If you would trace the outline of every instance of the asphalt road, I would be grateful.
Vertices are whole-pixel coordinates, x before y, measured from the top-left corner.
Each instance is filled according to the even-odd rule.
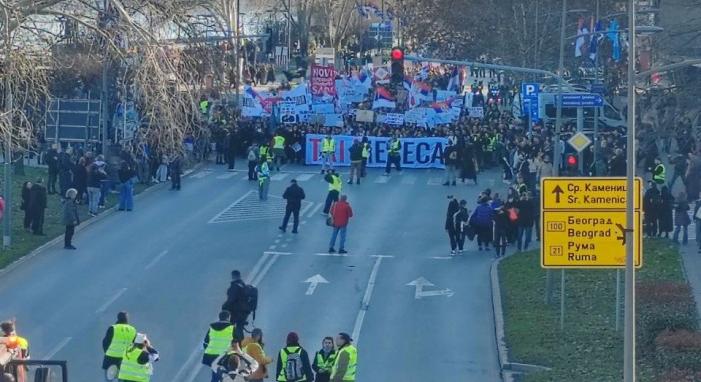
[[[347,256],[327,255],[330,232],[320,212],[328,187],[314,167],[289,166],[272,178],[269,202],[258,203],[255,183],[245,180],[246,172],[227,173],[222,167],[211,165],[184,179],[182,191],[154,190],[137,201],[135,211],[117,213],[79,232],[74,242],[78,251],[67,251],[55,246],[0,277],[0,319],[16,317],[19,331],[30,340],[33,358],[68,360],[71,381],[101,381],[101,338],[120,310],[127,310],[136,329],[147,333],[163,358],[156,365],[153,381],[208,381],[208,371],[200,366],[201,342],[210,321],[214,321],[225,295],[231,269],[240,269],[260,290],[260,303],[255,325],[264,329],[267,354],[275,356],[289,331],[297,331],[305,348],[312,354],[320,347],[322,337],[343,331],[353,333],[360,351],[358,381],[499,381],[488,269],[494,253],[478,252],[472,242],[463,256],[450,259],[448,240],[443,228],[448,187],[441,186],[441,170],[409,170],[385,178],[380,170],[372,170],[361,185],[343,185],[355,214],[348,229]],[[279,197],[294,176],[307,193],[299,235],[277,231],[285,204]],[[460,185],[449,189],[473,205],[479,191],[488,186],[497,191],[504,189],[497,172],[482,174],[480,186]],[[326,280],[313,287],[305,279]],[[419,285],[406,285],[417,280]]]

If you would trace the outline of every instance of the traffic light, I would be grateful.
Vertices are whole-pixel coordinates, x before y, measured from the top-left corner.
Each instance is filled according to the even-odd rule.
[[[399,47],[393,47],[390,54],[391,66],[391,75],[390,80],[391,86],[395,89],[400,89],[403,87],[404,75],[404,52],[403,48]]]
[[[566,162],[569,168],[571,169],[575,169],[577,168],[578,160],[576,155],[574,154],[568,154],[566,160]]]

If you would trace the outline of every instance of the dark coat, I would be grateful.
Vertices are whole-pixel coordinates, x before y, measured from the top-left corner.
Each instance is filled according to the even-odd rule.
[[[455,199],[452,199],[449,204],[446,215],[445,225],[444,229],[449,230],[455,230],[455,227],[453,217],[455,214],[460,208],[459,202]]]
[[[75,200],[65,199],[63,202],[63,206],[62,223],[65,225],[78,225],[80,221],[78,214],[78,209]]]
[[[362,153],[362,149],[363,147],[361,143],[355,143],[349,148],[351,162],[352,161],[361,161],[363,160]]]
[[[223,304],[222,309],[230,312],[231,314],[232,322],[245,320],[249,313],[245,293],[245,283],[241,280],[236,280],[231,282],[230,286],[227,291],[227,301]]]
[[[494,210],[486,203],[481,203],[483,204],[478,205],[470,219],[470,223],[476,226],[482,227],[486,227],[491,226],[494,214]]]
[[[301,201],[305,198],[305,194],[303,189],[297,184],[293,183],[287,188],[283,194],[283,199],[287,200],[287,207],[291,209],[301,209]]]
[[[672,232],[674,227],[673,226],[673,216],[674,200],[672,195],[667,191],[662,193],[661,194],[661,201],[658,218],[659,218],[659,232]]]
[[[300,356],[302,363],[302,371],[305,376],[303,379],[299,380],[299,382],[313,382],[313,375],[311,365],[308,354],[305,349],[300,347],[301,349]],[[283,369],[283,367],[281,358],[278,353],[277,362],[276,373],[274,379],[278,377]]]
[[[518,226],[526,228],[534,226],[535,212],[534,204],[532,200],[520,200],[515,204],[519,211],[519,216],[517,222]]]
[[[684,201],[676,204],[675,208],[674,223],[675,226],[688,226],[691,222],[691,218],[690,220],[689,213],[690,207],[688,202]]]
[[[106,179],[107,177],[106,173],[95,164],[92,164],[88,171],[87,183],[87,187],[96,188],[101,188],[101,181]]]
[[[39,184],[33,184],[30,190],[29,195],[29,207],[32,214],[41,212],[46,209],[47,205],[47,191],[45,187]]]

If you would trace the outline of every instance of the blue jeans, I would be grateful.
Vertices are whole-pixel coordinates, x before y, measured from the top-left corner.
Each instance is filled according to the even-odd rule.
[[[527,250],[531,242],[532,236],[532,226],[525,227],[519,226],[518,231],[517,237],[518,237],[517,247],[519,251],[523,249]],[[524,240],[524,235],[525,237],[525,243]]]
[[[87,187],[88,197],[88,208],[89,212],[93,214],[97,214],[98,210],[98,206],[101,192],[100,193],[100,188],[94,187]]]
[[[678,238],[681,230],[683,234],[682,244],[685,245],[688,243],[688,226],[685,225],[683,226],[676,225],[674,230],[673,237],[674,242],[678,242]]]
[[[696,239],[699,250],[700,252],[701,250],[701,221],[697,219],[694,219],[696,224],[695,225]]]
[[[265,178],[259,179],[259,199],[262,200],[267,200],[268,193],[270,181],[270,180],[269,176]]]
[[[100,192],[101,190],[99,201],[99,205],[104,207],[105,203],[105,199],[111,188],[112,187],[111,180],[102,180],[100,184]]]
[[[126,182],[121,184],[120,190],[119,201],[119,210],[133,210],[133,189],[134,187],[132,178]]]
[[[344,251],[345,247],[346,235],[347,226],[343,226],[345,227],[334,227],[333,230],[329,246],[329,248],[334,248],[338,234],[339,234],[340,231],[340,241],[339,245],[340,245],[339,249]]]

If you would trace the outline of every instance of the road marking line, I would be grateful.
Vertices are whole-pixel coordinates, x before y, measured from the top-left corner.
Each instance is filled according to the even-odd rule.
[[[42,358],[39,359],[50,360],[61,350],[72,340],[72,337],[66,337],[60,342],[48,353]]]
[[[252,281],[251,284],[256,286],[261,282],[265,275],[280,256],[279,254],[276,254],[272,256],[270,261],[268,261],[264,268],[260,271],[255,280]]]
[[[216,177],[218,179],[227,179],[235,177],[238,174],[235,172],[230,172],[223,174]]]
[[[303,206],[301,210],[300,211],[300,216],[303,216],[308,210],[312,208],[312,206],[316,203],[312,202],[307,202],[309,203],[303,203]]]
[[[213,223],[220,217],[224,214],[231,208],[232,208],[251,194],[257,192],[253,190],[250,190],[242,196],[225,208],[219,213],[207,222],[210,224]]]
[[[370,255],[370,257],[377,258],[393,258],[396,256],[392,255]]]
[[[353,255],[348,254],[330,253],[315,253],[314,256],[336,257],[349,257]]]
[[[430,259],[441,260],[448,260],[453,259],[453,256],[432,256],[434,257],[430,257]]]
[[[268,248],[271,250],[275,250],[277,247],[277,245],[272,245]]]
[[[385,175],[380,175],[376,177],[376,179],[372,182],[374,183],[383,184],[388,182],[390,177]]]
[[[194,367],[193,363],[197,362],[198,357],[203,351],[201,347],[196,347],[194,351],[190,355],[185,363],[181,367],[178,372],[172,380],[175,381],[181,380],[181,376],[188,370]]]
[[[285,179],[289,174],[285,173],[278,173],[276,174],[271,176],[271,181],[281,181]]]
[[[304,182],[309,180],[316,174],[307,173],[303,173],[305,174],[301,174],[295,178],[298,182]]]
[[[356,318],[352,335],[355,344],[359,343],[359,338],[367,310],[369,306],[372,295],[381,263],[383,259],[382,257],[378,257],[374,265],[370,275],[364,296],[362,302],[360,310]]]
[[[191,372],[185,381],[186,382],[193,382],[196,378],[200,372],[203,366],[201,363],[199,364],[198,364],[193,367]]]
[[[250,284],[257,274],[259,270],[259,269],[267,259],[267,258],[269,254],[268,252],[263,252],[263,254],[258,261],[254,266],[250,273],[246,276],[245,282],[246,284]]]
[[[114,295],[103,304],[96,312],[98,314],[104,313],[112,303],[113,303],[122,295],[127,291],[127,288],[122,288]]]
[[[321,203],[320,203],[312,209],[307,215],[308,218],[311,218],[314,214],[318,213],[318,211],[322,208],[323,204]],[[303,223],[304,225],[304,222]]]
[[[168,253],[168,250],[164,250],[158,255],[154,258],[145,266],[145,270],[147,270],[151,268]]]
[[[276,244],[278,244],[280,241],[280,239],[277,239],[273,242]]]
[[[283,248],[285,248],[289,245],[287,244],[282,244],[281,247]]]
[[[264,254],[273,255],[287,256],[294,255],[294,253],[290,252],[269,251],[265,251]]]

